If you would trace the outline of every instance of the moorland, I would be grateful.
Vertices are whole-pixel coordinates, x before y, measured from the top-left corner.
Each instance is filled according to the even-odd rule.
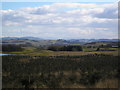
[[[4,53],[8,53],[13,55],[8,55],[2,56],[2,78],[3,88],[118,88],[118,81],[120,72],[120,68],[119,67],[120,61],[118,60],[119,56],[119,41],[117,40],[111,40],[105,39],[97,40],[93,39],[89,40],[90,39],[70,40],[65,40],[61,39],[57,40],[33,40],[26,38],[28,39],[13,38],[7,39],[9,38],[4,38],[1,45],[2,49],[1,52]]]

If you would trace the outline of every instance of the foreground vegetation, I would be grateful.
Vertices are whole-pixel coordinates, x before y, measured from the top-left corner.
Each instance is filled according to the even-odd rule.
[[[117,88],[118,86],[118,80],[120,72],[120,70],[118,66],[120,63],[119,59],[118,61],[118,56],[109,55],[101,54],[90,54],[92,55],[74,56],[21,56],[15,55],[3,56],[2,65],[3,66],[2,70],[3,74],[2,73],[3,83],[3,88],[59,88],[57,87],[62,88]]]

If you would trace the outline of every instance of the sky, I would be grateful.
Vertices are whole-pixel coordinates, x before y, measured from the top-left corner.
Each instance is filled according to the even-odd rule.
[[[0,0],[3,2],[115,2],[120,0]]]
[[[112,2],[113,1],[111,0],[111,2],[82,2],[73,3],[65,2],[67,3],[59,2],[33,2],[6,2],[2,3],[2,8],[0,11],[0,15],[2,15],[2,37],[20,37],[29,36],[42,38],[47,39],[113,39],[118,38],[118,25],[117,21],[118,7],[116,2]]]

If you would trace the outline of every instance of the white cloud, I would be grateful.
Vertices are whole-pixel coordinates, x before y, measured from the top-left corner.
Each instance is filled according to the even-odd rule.
[[[104,8],[109,7],[114,5],[112,4],[98,4],[100,5],[96,4],[91,4],[77,3],[54,3],[54,4],[50,6],[57,8],[62,8],[60,7],[65,8],[91,8],[104,7]]]
[[[22,25],[20,23],[8,21],[4,24],[7,26],[11,26],[12,25],[16,26],[17,25]]]
[[[3,19],[2,17],[3,22],[3,26],[11,27],[16,26],[23,28],[24,26],[25,30],[24,34],[27,30],[27,33],[34,33],[31,35],[36,34],[33,32],[38,32],[42,34],[40,35],[46,35],[50,37],[52,37],[51,35],[55,35],[53,37],[60,38],[60,36],[64,38],[72,37],[73,38],[82,38],[86,37],[91,38],[99,37],[99,38],[102,37],[98,35],[96,35],[101,33],[102,36],[103,37],[109,36],[110,37],[114,36],[116,31],[117,31],[117,13],[118,13],[117,9],[116,4],[90,4],[72,3],[54,3],[50,5],[45,5],[38,7],[28,7],[17,10],[1,10],[0,12],[2,13]],[[107,32],[105,31],[111,32],[110,35],[103,34]],[[73,37],[71,36],[72,34],[73,36]],[[64,35],[66,34],[67,36]],[[31,31],[30,29],[31,27]],[[29,32],[28,30],[29,28]]]

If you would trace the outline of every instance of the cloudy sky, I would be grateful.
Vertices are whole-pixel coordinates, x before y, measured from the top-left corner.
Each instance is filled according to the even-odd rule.
[[[0,14],[2,14],[2,37],[17,37],[30,36],[43,38],[48,39],[87,39],[85,38],[89,39],[94,38],[94,39],[105,38],[111,39],[112,38],[117,38],[118,36],[117,16],[118,13],[117,9],[118,11],[117,3],[94,3],[82,3],[56,3],[50,2],[52,3],[34,2],[36,3],[27,2],[21,3],[23,2],[5,2],[7,3],[3,3],[3,6],[1,11],[0,9]]]

